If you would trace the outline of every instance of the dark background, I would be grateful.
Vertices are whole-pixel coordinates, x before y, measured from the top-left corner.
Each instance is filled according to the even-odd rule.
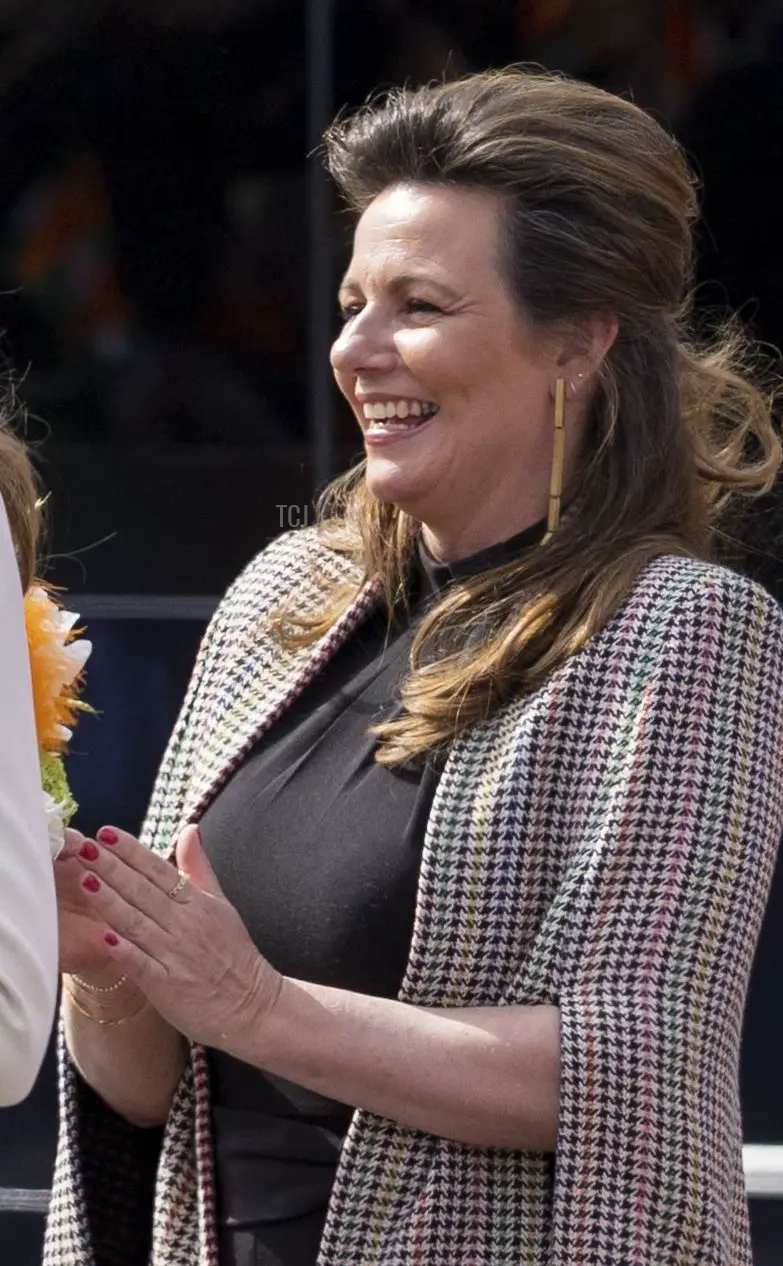
[[[357,440],[322,371],[335,279],[345,255],[347,223],[307,160],[319,119],[381,85],[526,60],[565,70],[633,97],[669,123],[684,141],[701,176],[704,214],[697,293],[699,309],[736,308],[772,351],[783,346],[783,245],[776,185],[783,162],[783,3],[760,0],[333,0],[332,50],[311,24],[324,23],[325,3],[264,0],[0,0],[0,321],[4,357],[29,411],[28,433],[50,492],[49,578],[67,586],[95,641],[87,694],[99,715],[82,720],[68,764],[84,830],[94,831],[105,819],[137,828],[207,615],[232,576],[273,534],[304,521],[319,483],[357,455]],[[783,1143],[783,1010],[776,987],[783,958],[783,874],[775,881],[751,989],[742,1067],[746,1140]],[[50,1177],[56,1126],[52,1054],[28,1103],[0,1113],[0,1187],[45,1189]],[[773,495],[748,519],[748,569],[780,597],[783,593],[778,500]],[[1,1266],[32,1266],[40,1260],[41,1217],[0,1212]],[[783,1202],[753,1202],[757,1263],[769,1266],[783,1259]]]

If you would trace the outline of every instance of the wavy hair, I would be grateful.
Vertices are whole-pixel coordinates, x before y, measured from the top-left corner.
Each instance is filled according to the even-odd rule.
[[[498,195],[503,278],[526,320],[544,331],[600,313],[616,317],[620,332],[599,371],[581,455],[566,514],[553,538],[524,557],[450,587],[416,632],[399,717],[376,727],[379,761],[392,765],[445,751],[454,739],[520,693],[533,690],[609,621],[650,559],[665,552],[703,558],[716,557],[723,519],[734,494],[757,495],[769,490],[781,463],[781,447],[773,424],[771,395],[758,383],[755,352],[737,323],[728,323],[700,344],[689,326],[693,225],[697,215],[696,189],[681,146],[653,118],[630,102],[581,82],[544,72],[513,69],[476,74],[432,87],[394,90],[332,124],[325,137],[326,166],[352,209],[359,214],[383,191],[402,182],[482,190]],[[404,602],[406,570],[420,526],[396,506],[379,502],[366,487],[363,464],[334,481],[320,502],[320,531],[332,546],[351,557],[365,578],[378,577],[389,612]],[[276,627],[288,643],[307,644],[323,635],[357,591],[344,588],[328,593],[317,613],[284,612]]]

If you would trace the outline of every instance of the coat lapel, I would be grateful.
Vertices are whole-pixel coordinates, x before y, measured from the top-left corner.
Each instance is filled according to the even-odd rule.
[[[217,794],[237,769],[249,751],[303,691],[378,602],[381,584],[372,580],[366,584],[325,636],[319,641],[300,650],[282,651],[261,631],[231,657],[229,690],[225,691],[226,667],[216,666],[216,675],[224,686],[222,692],[216,694],[183,808],[179,828],[200,818]]]

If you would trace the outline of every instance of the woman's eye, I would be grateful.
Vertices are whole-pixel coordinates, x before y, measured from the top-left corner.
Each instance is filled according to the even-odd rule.
[[[412,298],[407,300],[405,306],[406,310],[412,313],[429,314],[436,314],[441,312],[442,310],[432,303],[421,299]]]
[[[405,312],[412,314],[433,315],[443,311],[434,304],[422,299],[411,298],[405,301],[403,307]],[[346,323],[358,316],[364,309],[364,303],[357,302],[339,304],[339,314],[342,321]]]

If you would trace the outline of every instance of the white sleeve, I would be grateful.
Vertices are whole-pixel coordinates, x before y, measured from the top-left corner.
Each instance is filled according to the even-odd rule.
[[[0,1107],[19,1102],[31,1091],[45,1053],[52,1027],[57,988],[57,916],[52,863],[39,770],[21,586],[5,508],[0,497]]]

